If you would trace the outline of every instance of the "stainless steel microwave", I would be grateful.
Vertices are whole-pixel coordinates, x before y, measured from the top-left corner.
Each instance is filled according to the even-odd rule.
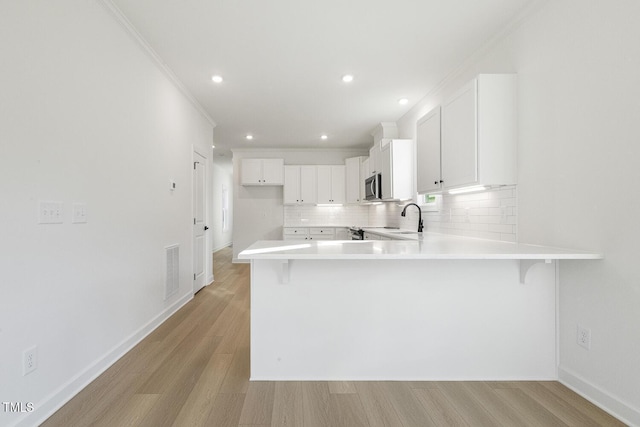
[[[381,188],[382,190],[381,174],[375,174],[370,177],[365,179],[365,197],[367,201],[373,201],[382,199],[382,195]]]

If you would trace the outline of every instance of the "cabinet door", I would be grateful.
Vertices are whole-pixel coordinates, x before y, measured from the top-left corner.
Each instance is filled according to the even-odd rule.
[[[327,204],[331,203],[331,166],[322,165],[317,167],[317,202],[321,204]]]
[[[283,200],[284,204],[296,204],[300,203],[300,166],[294,166],[288,165],[284,167],[284,179]]]
[[[381,166],[380,170],[382,183],[382,200],[394,198],[393,186],[392,167],[392,144],[388,144],[381,150]]]
[[[365,183],[366,178],[370,178],[369,162],[369,158],[365,158],[363,162],[362,163],[361,171],[360,186],[360,200],[363,202],[367,201],[366,200],[366,191],[364,181]]]
[[[317,203],[324,204],[333,204],[344,203],[346,190],[345,189],[345,166],[338,166],[322,165],[317,167],[317,177],[318,181],[317,190]]]
[[[345,160],[346,180],[346,203],[351,204],[355,204],[360,203],[361,197],[361,157],[355,157],[353,158],[348,158]]]
[[[331,169],[331,197],[332,203],[342,204],[345,203],[346,185],[345,166],[332,166]]]
[[[241,166],[241,183],[245,185],[258,185],[262,184],[262,159],[242,159]]]
[[[417,189],[418,193],[426,193],[440,190],[441,185],[441,110],[438,106],[417,122]]]
[[[263,159],[263,183],[274,185],[283,185],[284,181],[284,176],[283,159]]]
[[[300,166],[300,189],[299,196],[301,204],[317,204],[317,166]]]
[[[381,168],[380,161],[380,148],[379,144],[374,144],[374,146],[370,149],[369,154],[370,152],[369,161],[369,172],[368,176],[372,176],[376,173],[381,173],[380,166]]]
[[[454,96],[443,105],[442,114],[442,178],[444,187],[450,187],[473,184],[477,183],[477,111],[476,107],[477,97],[477,80],[475,79],[466,85]]]

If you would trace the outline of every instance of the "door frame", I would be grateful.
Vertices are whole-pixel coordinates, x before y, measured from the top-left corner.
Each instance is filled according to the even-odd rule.
[[[208,166],[208,157],[205,151],[197,147],[193,146],[192,151],[191,173],[192,179],[191,216],[195,221],[196,215],[196,208],[195,199],[196,195],[195,168],[195,162],[203,163],[204,181],[204,197],[202,201],[204,205],[203,221],[206,225],[210,223],[210,215],[211,211],[210,206],[211,201],[209,177],[210,177],[210,169]],[[192,266],[192,290],[194,294],[205,286],[209,285],[213,280],[213,275],[212,264],[209,256],[211,243],[210,234],[205,231],[203,260],[204,270],[204,281],[203,286],[196,289],[196,282],[195,278],[197,261],[195,247],[195,234],[192,224],[191,237],[191,245],[193,253]]]

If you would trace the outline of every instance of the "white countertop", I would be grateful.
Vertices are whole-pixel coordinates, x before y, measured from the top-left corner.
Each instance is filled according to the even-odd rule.
[[[416,234],[401,234],[402,229],[387,233],[401,237],[417,236],[409,240],[339,241],[338,240],[297,242],[291,241],[257,241],[238,255],[238,259],[280,259],[284,260],[299,259],[316,260],[341,259],[490,259],[527,259],[531,260],[586,259],[603,259],[602,254],[577,250],[507,242],[447,235],[435,233],[424,233],[420,236]]]

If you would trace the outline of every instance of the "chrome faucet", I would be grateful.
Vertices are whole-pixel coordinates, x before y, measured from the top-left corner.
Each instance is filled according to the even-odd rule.
[[[420,206],[415,203],[410,203],[406,205],[405,206],[401,214],[402,218],[406,216],[406,211],[409,206],[413,205],[417,207],[419,212],[418,229],[418,233],[421,233],[423,230],[423,221],[421,217],[421,210]]]

